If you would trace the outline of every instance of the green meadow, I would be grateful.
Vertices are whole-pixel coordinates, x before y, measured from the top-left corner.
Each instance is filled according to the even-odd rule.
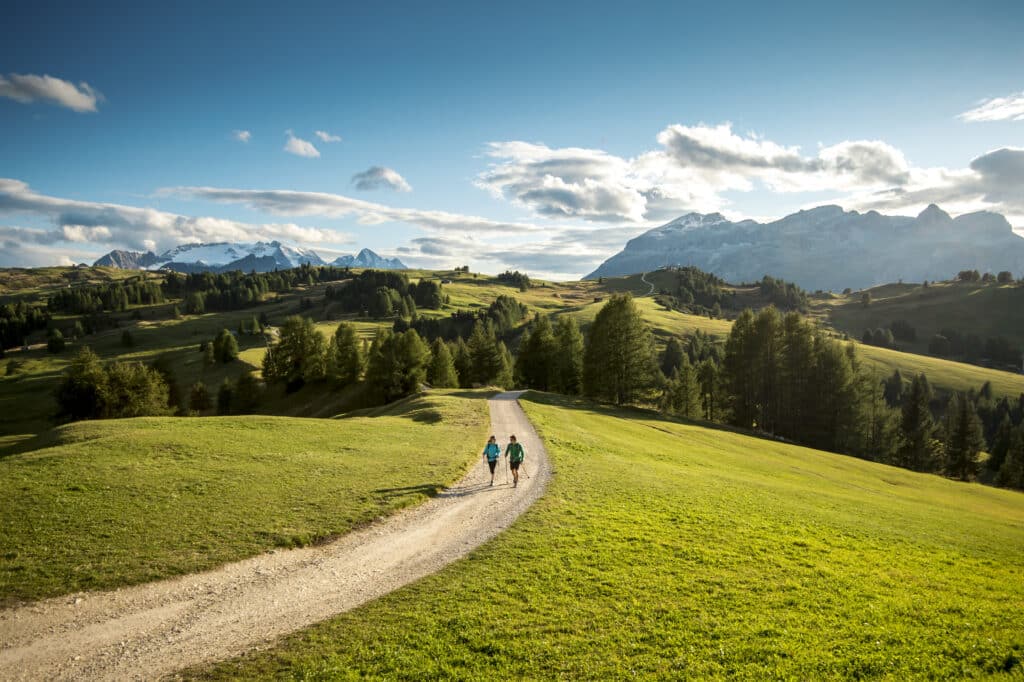
[[[25,451],[0,458],[0,603],[35,599],[82,590],[104,589],[199,571],[276,548],[310,544],[345,532],[400,507],[417,503],[461,477],[476,451],[465,444],[483,441],[488,422],[485,392],[449,392],[405,399],[367,415],[343,419],[304,419],[264,416],[192,418],[145,418],[74,423],[19,446]]]
[[[368,605],[286,638],[270,649],[188,674],[197,679],[603,679],[942,679],[1024,674],[1024,494],[967,484],[704,426],[665,420],[645,411],[611,409],[532,393],[523,404],[546,443],[556,472],[545,496],[507,531],[449,568]]]

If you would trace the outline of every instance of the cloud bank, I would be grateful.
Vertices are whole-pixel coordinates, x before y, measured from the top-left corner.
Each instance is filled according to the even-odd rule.
[[[97,102],[102,99],[102,95],[86,82],[81,82],[77,86],[71,82],[47,75],[19,74],[10,73],[5,77],[0,74],[0,97],[6,97],[21,103],[31,103],[37,101],[43,101],[62,106],[77,112],[97,112]]]

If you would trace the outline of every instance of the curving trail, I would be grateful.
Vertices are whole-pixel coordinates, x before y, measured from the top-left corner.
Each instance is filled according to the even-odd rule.
[[[643,296],[653,296],[655,292],[655,286],[653,283],[646,281],[646,272],[641,274],[641,281],[646,284],[650,287],[649,291]]]
[[[489,401],[492,430],[502,444],[514,433],[527,450],[525,466],[532,478],[521,477],[517,490],[505,485],[503,472],[498,472],[494,489],[487,486],[489,476],[481,459],[456,485],[423,504],[345,536],[325,546],[265,554],[202,573],[106,592],[69,595],[0,612],[0,679],[63,679],[122,680],[159,678],[180,669],[234,656],[381,596],[440,569],[497,535],[540,497],[552,473],[543,445],[517,401],[522,391],[499,394]],[[467,447],[482,450],[482,444],[466,443]]]

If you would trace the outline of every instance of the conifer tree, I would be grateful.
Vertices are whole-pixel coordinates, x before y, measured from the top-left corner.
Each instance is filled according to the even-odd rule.
[[[696,371],[685,355],[681,359],[681,365],[674,369],[672,376],[666,383],[662,399],[662,409],[669,414],[690,418],[700,418],[702,414],[700,387]]]
[[[236,382],[233,398],[234,408],[237,413],[242,414],[250,414],[258,405],[262,394],[263,388],[253,371],[248,371],[241,375]]]
[[[651,334],[631,296],[631,294],[613,295],[598,313],[591,327],[584,357],[584,392],[588,396],[618,404],[635,403],[652,385],[657,366]]]
[[[702,403],[703,417],[711,422],[720,418],[720,407],[719,403],[720,395],[719,385],[720,381],[719,367],[710,359],[705,359],[700,365],[697,371]]]
[[[561,393],[571,395],[580,394],[582,387],[584,348],[584,340],[575,319],[567,315],[562,315],[557,320],[554,331],[555,339],[555,383],[554,390]]]
[[[1024,426],[1019,426],[1013,430],[1009,440],[1008,447],[1005,457],[996,477],[996,483],[1002,486],[1020,489],[1024,489]]]
[[[212,404],[210,395],[206,385],[202,382],[196,382],[192,387],[190,392],[189,409],[194,412],[200,413],[209,409]]]
[[[322,335],[315,327],[311,319],[299,316],[289,316],[281,327],[279,341],[266,352],[263,363],[263,376],[268,382],[279,381],[285,382],[290,389],[297,389],[307,382],[324,378],[326,371],[326,344]]]
[[[757,352],[754,328],[754,316],[751,310],[745,308],[734,322],[726,341],[722,369],[722,380],[730,401],[732,424],[749,429],[754,426],[758,417],[759,409],[755,392]]]
[[[998,473],[1001,468],[1009,449],[1014,427],[1010,414],[1006,413],[1003,417],[994,436],[989,458],[985,464],[987,469],[993,473]]]
[[[340,385],[344,386],[354,383],[360,379],[364,366],[364,360],[355,326],[347,322],[340,322],[328,346],[326,367],[327,375]]]
[[[467,345],[468,352],[471,364],[470,377],[470,384],[485,385],[495,383],[506,367],[506,360],[499,346],[492,326],[488,320],[477,320]]]
[[[373,393],[381,400],[386,403],[414,392],[426,378],[427,367],[430,357],[429,349],[415,330],[409,330],[398,334],[385,330],[377,337],[372,345],[366,373],[366,381]]]
[[[668,341],[665,349],[662,354],[660,368],[665,377],[672,378],[677,370],[681,367],[684,355],[683,347],[679,340],[673,336]]]
[[[965,395],[956,392],[950,400],[946,417],[945,467],[947,475],[966,481],[976,477],[979,453],[985,447],[981,424],[973,402]]]
[[[557,347],[553,330],[547,317],[538,314],[521,340],[516,366],[516,373],[522,386],[544,391],[552,390],[557,380]]]
[[[239,350],[236,338],[228,329],[222,329],[214,340],[212,345],[214,357],[217,362],[226,363],[230,362],[237,358]]]
[[[459,379],[459,386],[463,388],[470,388],[473,384],[473,361],[466,343],[460,336],[454,344],[454,348],[452,354],[453,360]]]
[[[440,338],[436,338],[431,346],[432,356],[427,375],[428,382],[433,386],[439,388],[453,388],[459,385],[457,372],[448,345]]]
[[[935,426],[930,408],[932,392],[925,375],[921,374],[914,378],[904,399],[899,430],[899,443],[896,453],[896,465],[917,471],[930,471],[934,469],[934,450],[933,443]]]
[[[233,399],[234,397],[234,388],[229,379],[225,378],[218,390],[217,399],[217,415],[227,415],[231,413]]]

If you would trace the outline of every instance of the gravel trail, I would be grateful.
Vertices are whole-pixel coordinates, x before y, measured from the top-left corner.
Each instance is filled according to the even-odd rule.
[[[505,484],[504,472],[499,471],[493,489],[481,458],[456,485],[426,502],[319,547],[271,552],[203,573],[109,591],[65,596],[0,611],[0,679],[46,679],[135,680],[160,678],[186,667],[231,657],[266,644],[279,637],[358,606],[441,569],[497,535],[540,497],[552,473],[544,447],[517,401],[521,391],[498,394],[489,401],[492,431],[502,444],[514,433],[527,451],[525,466],[531,477],[521,477],[517,490]],[[466,443],[466,447],[482,451],[483,443]]]

